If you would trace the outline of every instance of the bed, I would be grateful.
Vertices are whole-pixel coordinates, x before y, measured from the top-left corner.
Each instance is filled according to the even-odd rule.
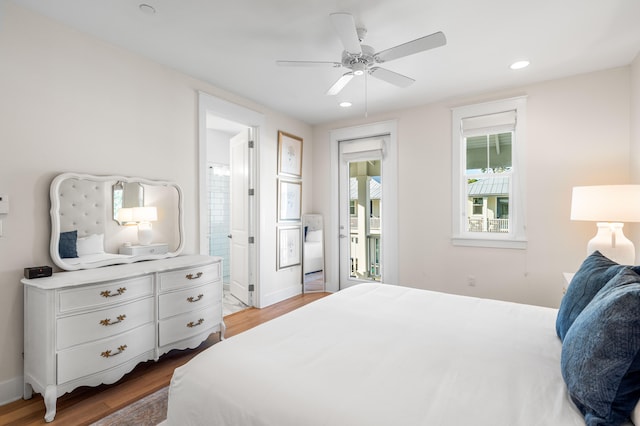
[[[326,297],[290,313],[214,345],[174,372],[169,392],[167,425],[355,425],[492,425],[538,425],[543,426],[586,425],[621,423],[600,423],[582,412],[572,400],[563,375],[567,375],[563,345],[556,331],[558,310],[549,308],[447,294],[390,285],[372,283],[355,286]],[[571,332],[563,340],[571,342]]]

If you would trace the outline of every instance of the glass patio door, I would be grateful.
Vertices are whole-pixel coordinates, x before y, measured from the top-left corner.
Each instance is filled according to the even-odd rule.
[[[380,138],[340,142],[340,174],[339,179],[340,203],[340,288],[346,288],[362,282],[380,282],[382,278],[381,252],[382,230],[382,150],[383,142]]]

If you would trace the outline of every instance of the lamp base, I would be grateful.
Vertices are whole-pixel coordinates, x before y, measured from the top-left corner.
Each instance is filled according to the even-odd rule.
[[[633,244],[624,234],[622,230],[624,223],[597,222],[598,232],[588,243],[587,250],[587,256],[597,250],[606,257],[620,264],[629,265],[635,264],[635,249]]]
[[[138,224],[138,245],[147,245],[151,244],[152,240],[152,227],[150,223],[142,222]]]

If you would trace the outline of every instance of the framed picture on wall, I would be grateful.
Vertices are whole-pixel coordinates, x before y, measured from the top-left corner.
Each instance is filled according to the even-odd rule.
[[[289,227],[278,227],[277,244],[277,269],[287,268],[301,264],[301,226],[291,226]]]
[[[301,198],[302,182],[282,179],[278,179],[278,221],[301,221]]]
[[[278,131],[278,174],[301,178],[302,176],[302,151],[303,139],[288,133],[282,131]]]

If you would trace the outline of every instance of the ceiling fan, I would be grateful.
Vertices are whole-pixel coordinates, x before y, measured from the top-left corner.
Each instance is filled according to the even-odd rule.
[[[336,68],[344,67],[350,70],[342,75],[329,89],[325,94],[330,95],[337,95],[354,76],[359,76],[367,73],[374,77],[400,87],[406,87],[412,84],[415,80],[411,78],[387,69],[376,66],[376,65],[438,47],[446,45],[446,37],[441,31],[399,45],[377,53],[371,46],[361,44],[367,32],[366,28],[357,28],[353,16],[348,13],[334,13],[330,15],[333,26],[345,49],[342,53],[342,62],[312,61],[295,61],[279,60],[275,62],[281,66],[296,66],[309,67],[328,66]]]

